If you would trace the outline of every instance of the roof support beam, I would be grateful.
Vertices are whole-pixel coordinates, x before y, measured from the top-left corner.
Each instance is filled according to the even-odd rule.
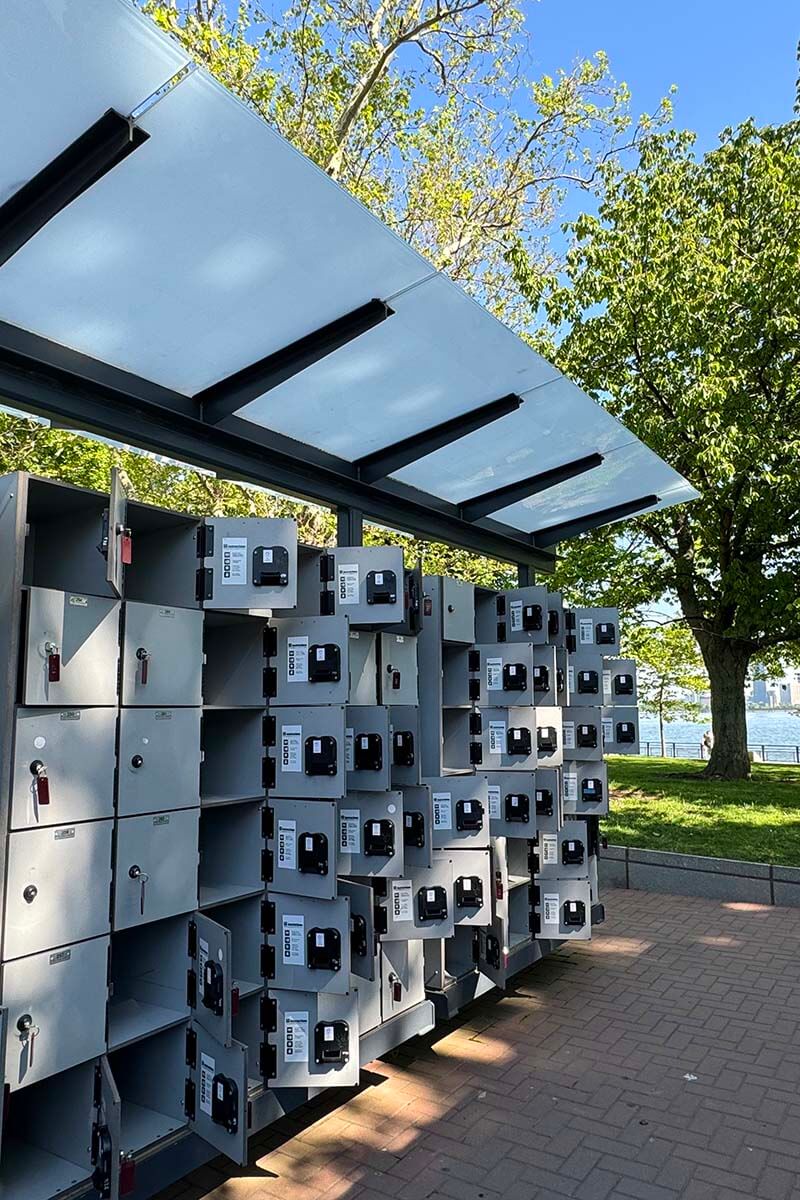
[[[437,425],[363,457],[355,462],[359,477],[364,482],[371,483],[384,478],[401,468],[430,454],[436,450],[488,425],[519,408],[523,402],[521,396],[510,394],[464,414],[447,420]]]
[[[110,108],[104,115],[5,202],[0,208],[0,267],[5,263],[55,216],[146,141],[150,135]]]
[[[659,499],[658,495],[648,495],[625,503],[614,506],[537,531],[531,535],[535,545],[541,547],[550,547],[561,541],[576,537],[585,532],[634,515],[647,509],[658,503]]]
[[[202,419],[209,424],[216,425],[225,418],[236,413],[253,400],[258,398],[376,326],[393,314],[393,310],[383,301],[374,299],[279,350],[238,371],[197,394],[194,398],[199,404]]]
[[[515,483],[509,484],[463,502],[459,506],[460,515],[466,520],[475,520],[530,497],[589,471],[602,464],[603,456],[597,452],[580,458],[568,463],[528,477]]]

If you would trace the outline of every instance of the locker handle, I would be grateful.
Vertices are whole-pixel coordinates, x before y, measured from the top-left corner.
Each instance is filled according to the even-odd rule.
[[[47,641],[44,648],[47,656],[48,682],[59,682],[61,664],[59,647],[55,643]]]
[[[40,760],[33,760],[30,765],[30,770],[34,778],[34,787],[37,803],[40,805],[48,805],[50,802],[49,781],[45,764]]]
[[[145,647],[139,647],[136,651],[136,659],[141,663],[140,682],[142,686],[147,685],[148,680],[150,653]]]

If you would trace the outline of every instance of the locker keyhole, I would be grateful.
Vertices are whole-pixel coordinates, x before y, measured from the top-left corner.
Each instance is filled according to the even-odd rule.
[[[46,765],[40,760],[33,760],[30,765],[30,770],[35,779],[33,784],[36,800],[39,805],[46,805],[50,803],[49,782]]]
[[[139,647],[136,651],[136,657],[140,664],[140,682],[142,686],[147,685],[148,681],[150,653],[145,647]]]
[[[145,896],[146,884],[150,876],[137,865],[133,864],[129,869],[128,873],[130,878],[135,881],[139,881],[141,887],[140,898],[140,915],[144,916],[145,906]]]

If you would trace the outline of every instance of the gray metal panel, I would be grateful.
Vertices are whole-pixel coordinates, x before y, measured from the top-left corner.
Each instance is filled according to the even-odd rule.
[[[475,642],[475,609],[474,584],[447,577],[441,577],[441,595],[442,637],[444,641],[471,644]],[[425,586],[426,592],[429,577],[425,577]]]
[[[297,522],[290,518],[231,517],[208,517],[204,523],[213,528],[213,555],[202,560],[203,566],[213,571],[212,596],[203,602],[206,609],[246,610],[293,609],[297,600]],[[274,548],[286,549],[288,556],[288,581],[286,585],[273,584],[256,586],[254,582],[254,555],[260,551],[265,563],[274,562]]]
[[[478,931],[478,970],[489,978],[495,986],[505,990],[508,978],[509,952],[507,934],[507,921],[499,917],[493,917],[491,925]]]
[[[418,785],[421,780],[421,734],[420,709],[415,706],[398,706],[392,705],[389,710],[391,751],[390,772],[390,784],[393,788]],[[413,761],[410,765],[397,763],[397,758],[403,751],[410,733]]]
[[[337,547],[330,551],[334,558],[333,581],[329,586],[334,596],[335,612],[349,617],[351,625],[387,625],[401,622],[404,618],[404,600],[403,549],[398,546],[359,546],[355,547]],[[380,576],[393,571],[395,579],[394,603],[368,603],[368,576],[374,574],[376,584],[381,585]]]
[[[316,617],[289,617],[276,619],[271,622],[277,633],[277,659],[272,662],[276,669],[276,694],[271,700],[272,705],[304,706],[320,704],[347,704],[350,690],[349,652],[351,644],[348,635],[348,619],[344,616],[320,616]],[[324,645],[335,645],[339,649],[340,677],[337,682],[313,681],[313,661]]]
[[[480,665],[477,674],[480,686],[478,703],[480,707],[517,706],[532,706],[535,702],[533,687],[533,647],[517,644],[492,643],[476,645],[474,649],[479,656]],[[524,680],[525,687],[513,686]]]
[[[533,703],[537,705],[558,706],[562,704],[557,685],[558,681],[557,647],[542,645],[532,646],[533,676]]]
[[[301,798],[308,797],[337,799],[346,793],[345,772],[345,706],[332,706],[312,707],[308,706],[300,708],[282,708],[275,710],[276,722],[276,748],[272,751],[276,764],[276,783],[270,795]],[[305,769],[305,753],[307,740],[331,736],[336,744],[336,771],[334,775],[308,775]]]
[[[389,709],[385,706],[347,706],[345,716],[345,746],[346,784],[348,792],[357,791],[387,791],[390,786],[392,748],[389,731]],[[380,767],[376,769],[357,767],[359,748],[363,741],[366,746],[367,738],[380,738]]]
[[[448,643],[441,646],[441,702],[445,707],[460,706],[471,706],[469,661],[471,648],[458,644]]]
[[[270,801],[274,834],[267,844],[272,853],[272,879],[269,885],[269,891],[333,900],[337,893],[337,801],[288,799],[276,799]],[[300,870],[300,854],[302,839],[314,836],[324,836],[327,848],[324,874]]]
[[[425,942],[420,939],[406,942],[384,942],[381,947],[380,971],[381,983],[381,1006],[382,1020],[386,1023],[425,1000],[425,974],[424,970]]]
[[[560,647],[565,647],[566,628],[565,609],[561,592],[548,591],[547,596],[548,628],[548,644]],[[552,633],[549,626],[551,621],[555,621],[556,629]]]
[[[0,1064],[2,1064],[2,1073],[0,1073],[0,1085],[4,1090],[5,1080],[6,1048],[8,1014],[6,1008],[0,1006]],[[2,1148],[3,1142],[3,1125],[5,1113],[5,1104],[0,1105],[0,1148]]]
[[[270,901],[275,907],[275,933],[267,936],[275,948],[275,979],[269,982],[277,988],[343,994],[348,991],[350,971],[350,929],[349,904],[346,898],[323,900],[286,896],[270,893]],[[338,929],[341,945],[341,965],[339,970],[308,967],[307,940],[312,929]]]
[[[197,983],[197,1002],[192,1012],[194,1024],[226,1046],[232,1045],[232,1017],[231,990],[233,981],[232,972],[232,942],[230,930],[197,911],[192,918],[196,926],[196,955],[193,962]],[[209,962],[216,963],[221,972],[221,997],[216,997],[212,994],[206,995],[204,984],[204,973]],[[215,1011],[218,1005],[223,1011]]]
[[[433,859],[433,805],[431,788],[427,785],[415,785],[402,788],[404,823],[404,859],[406,870],[431,867]],[[406,833],[406,828],[409,824],[409,818],[421,813],[423,824],[422,833],[423,845],[411,844],[408,840],[412,833],[412,828]]]
[[[118,820],[115,863],[114,929],[122,929],[190,911],[197,907],[198,845],[200,812],[197,808],[125,818]],[[143,913],[141,875],[135,877],[130,874],[136,868],[146,876]]]
[[[117,667],[119,655],[119,602],[110,599],[32,586],[28,593],[28,612],[22,701],[28,706],[41,705],[77,706],[84,705],[117,705]],[[51,683],[48,679],[48,645],[60,654],[60,679]]]
[[[604,607],[584,607],[574,609],[574,629],[575,649],[571,652],[572,661],[577,665],[593,661],[595,653],[607,656],[615,656],[620,654],[619,635],[619,613],[616,608]],[[612,641],[604,640],[604,632],[602,626],[613,637]]]
[[[354,1087],[359,1083],[360,1055],[359,994],[353,991],[338,995],[308,991],[271,990],[268,995],[276,1004],[276,1031],[267,1038],[276,1046],[276,1075],[269,1085],[274,1088],[337,1087]],[[337,1021],[344,1021],[348,1027],[349,1057],[346,1063],[317,1062],[315,1056],[315,1030],[318,1025],[329,1025]]]
[[[149,812],[192,807],[200,804],[200,732],[201,712],[200,708],[127,708],[120,711],[118,794],[118,815],[122,817]]]
[[[602,760],[603,752],[603,743],[600,707],[577,706],[573,705],[562,710],[562,735],[563,755],[573,761],[590,762],[598,762]],[[588,747],[579,745],[581,730],[587,731],[596,744]]]
[[[114,777],[116,761],[115,741],[117,712],[114,708],[53,709],[49,708],[18,708],[15,714],[11,814],[11,828],[25,828],[108,817],[114,815]],[[44,763],[49,786],[49,804],[39,804],[31,764],[38,761]]]
[[[455,927],[470,926],[486,926],[491,922],[493,884],[490,849],[437,851],[436,854],[447,854],[452,858],[453,868],[453,907]],[[480,903],[458,906],[456,894],[458,880],[463,878],[480,880]]]
[[[107,1056],[102,1055],[96,1069],[99,1073],[99,1103],[96,1114],[98,1125],[107,1133],[111,1143],[111,1155],[107,1195],[107,1200],[118,1200],[119,1194],[121,1143],[122,1103]]]
[[[632,659],[604,657],[603,662],[603,683],[602,704],[609,706],[638,706],[638,698],[637,663]],[[632,692],[622,692],[618,689],[623,685],[619,678],[623,676],[627,677],[626,683],[632,686]]]
[[[417,637],[384,632],[380,634],[380,703],[387,705],[409,705],[414,706],[419,703]]]
[[[535,934],[536,940],[591,940],[591,897],[589,881],[588,880],[554,880],[542,881],[539,889],[540,897],[536,909],[540,917],[540,930]],[[584,905],[585,922],[578,926],[567,925],[564,920],[566,903],[576,901]]]
[[[561,708],[553,706],[536,706],[536,730],[547,727],[556,729],[556,749],[552,751],[538,748],[538,740],[536,744],[537,756],[536,767],[555,767],[560,766],[563,760],[563,737]]]
[[[562,768],[562,805],[563,813],[570,816],[607,815],[609,811],[608,776],[606,764],[602,762],[584,763],[565,761]],[[584,783],[591,784],[584,795]]]
[[[387,932],[381,938],[382,942],[401,942],[418,939],[445,938],[453,935],[454,919],[452,900],[453,865],[451,858],[437,858],[430,868],[420,868],[408,872],[403,880],[389,880],[387,896],[379,902],[387,913]],[[442,888],[447,897],[447,911],[444,919],[424,919],[420,918],[419,893],[422,889]]]
[[[200,705],[202,699],[203,613],[196,610],[126,601],[124,605],[124,625],[122,659],[122,705],[160,707]],[[147,660],[140,659],[139,654],[148,654]]]
[[[485,775],[455,775],[424,779],[425,784],[431,788],[433,805],[433,845],[435,849],[469,849],[488,848],[490,836],[488,801],[488,783]],[[467,824],[475,817],[478,806],[479,827],[475,829],[458,827],[460,823]]]
[[[9,838],[5,921],[3,954],[5,959],[17,958],[68,943],[102,935],[109,930],[113,820],[108,820],[12,832]]]
[[[639,731],[639,711],[637,706],[616,706],[612,708],[603,708],[602,713],[603,747],[606,754],[640,755]],[[619,727],[621,723],[633,724],[634,730],[634,740],[630,742],[620,742],[620,731]]]
[[[442,664],[442,653],[441,628],[442,624],[441,601],[441,581],[438,577],[426,576],[423,582],[424,591],[422,628],[418,638],[418,668],[419,690],[421,701],[421,733],[419,758],[422,774],[436,775],[443,769]]]
[[[106,578],[117,597],[121,597],[123,593],[125,570],[123,559],[123,539],[126,535],[127,492],[122,482],[120,469],[112,466],[108,512],[107,543],[106,555],[107,561]]]
[[[366,630],[349,630],[349,640],[350,688],[348,702],[352,705],[373,705],[379,703],[378,687],[377,634]]]
[[[567,662],[567,688],[569,695],[569,704],[577,706],[599,706],[603,704],[604,660],[601,650],[594,648],[584,649],[579,653],[568,655]]]
[[[189,1121],[190,1128],[224,1155],[240,1165],[247,1164],[248,1122],[248,1099],[247,1048],[236,1040],[227,1048],[194,1021],[193,1028],[197,1035],[196,1052],[196,1066],[190,1073],[195,1085],[195,1119]],[[212,1090],[218,1075],[223,1075],[235,1084],[238,1099],[237,1128],[231,1131],[212,1119]]]
[[[352,792],[338,802],[338,874],[366,878],[370,877],[397,878],[404,875],[403,800],[401,791],[383,792]],[[368,828],[372,823],[386,821],[392,824],[394,838],[394,852],[391,856],[377,855],[367,855],[366,850]]]
[[[470,710],[466,709],[447,708],[442,711],[442,728],[440,762],[440,771],[444,773],[472,773],[473,769],[471,757]],[[424,729],[427,721],[423,713],[422,722]],[[423,762],[423,778],[425,775],[425,766]]]
[[[200,769],[200,792],[202,805],[261,797],[265,793],[262,764],[267,752],[264,746],[264,712],[257,709],[221,710],[206,709],[203,713],[202,734],[203,759]]]
[[[359,1019],[362,1035],[380,1027],[382,1020],[380,960],[383,952],[383,946],[379,946],[377,950],[375,973],[375,979],[367,980],[351,974],[351,989],[357,993],[358,999]],[[391,943],[400,947],[408,943]]]
[[[537,840],[536,857],[538,861],[536,872],[536,881],[571,879],[587,879],[589,872],[588,826],[584,820],[565,820],[560,830],[556,833],[540,833]],[[574,848],[580,855],[580,861],[576,863],[565,862],[565,851]]]
[[[505,640],[510,643],[528,642],[532,645],[544,645],[548,639],[547,588],[541,585],[532,585],[526,587],[506,590],[504,594],[505,600],[505,614],[502,619],[505,623]],[[541,610],[541,627],[537,629],[525,629],[524,624],[532,622],[526,621],[526,609],[533,607]],[[496,634],[484,640],[491,641],[497,640]]]
[[[53,1075],[104,1052],[109,938],[105,936],[76,944],[56,951],[48,951],[3,964],[2,1004],[8,1009],[8,1028],[5,1078],[12,1091]],[[25,1016],[32,1018],[35,1033],[32,1063],[29,1033],[24,1032]]]
[[[535,793],[537,812],[537,831],[542,832],[557,832],[561,826],[563,818],[562,799],[561,771],[557,768],[537,767],[535,773]],[[549,793],[552,811],[544,812],[544,806],[550,807],[547,803],[548,797],[545,793]]]
[[[526,771],[534,769],[537,764],[537,720],[540,709],[529,707],[493,707],[480,709],[483,730],[477,739],[482,747],[482,760],[480,765],[483,769],[492,771],[503,770]],[[530,738],[530,753],[508,753],[508,735],[511,730],[527,730]],[[560,750],[560,720],[558,729]],[[560,712],[554,709],[547,712]]]
[[[529,838],[534,836],[537,828],[535,794],[535,772],[488,771],[483,773],[487,779],[488,799],[488,810],[490,821],[490,830],[492,837]],[[528,797],[528,821],[506,820],[506,813],[524,813],[524,801],[521,797]],[[511,803],[510,797],[517,797],[517,804]]]
[[[374,892],[370,885],[343,879],[338,881],[338,894],[349,901],[351,926],[351,975],[357,977],[358,982],[375,980],[377,960],[374,921]],[[354,936],[354,918],[360,918],[365,930],[365,947],[357,948]]]

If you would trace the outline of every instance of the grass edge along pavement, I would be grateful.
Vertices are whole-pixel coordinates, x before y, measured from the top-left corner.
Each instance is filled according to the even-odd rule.
[[[701,777],[705,763],[693,760],[608,756],[608,766],[611,813],[601,824],[609,844],[770,864],[800,867],[800,766],[754,764],[751,781],[712,780]]]

